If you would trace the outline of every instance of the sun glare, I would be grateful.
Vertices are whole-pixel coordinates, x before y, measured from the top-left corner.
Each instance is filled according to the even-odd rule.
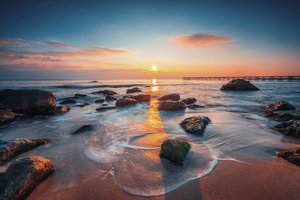
[[[155,65],[152,66],[152,71],[156,71],[154,72],[158,71],[158,67]]]

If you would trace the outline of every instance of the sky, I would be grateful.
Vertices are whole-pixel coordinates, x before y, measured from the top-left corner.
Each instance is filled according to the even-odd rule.
[[[66,1],[0,0],[0,79],[12,80],[17,79],[112,79],[163,78],[180,78],[184,76],[215,76],[278,75],[300,75],[300,0],[240,1],[241,0],[218,1],[213,0],[207,1],[164,1],[148,0],[96,1]],[[153,65],[159,66],[157,73],[151,70]]]

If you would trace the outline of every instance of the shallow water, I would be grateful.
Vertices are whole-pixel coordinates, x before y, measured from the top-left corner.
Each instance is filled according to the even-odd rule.
[[[79,102],[86,102],[91,104],[82,108],[71,105],[71,111],[63,115],[48,117],[39,117],[18,122],[0,129],[0,139],[47,137],[53,139],[51,143],[19,156],[24,157],[28,155],[40,155],[49,158],[53,163],[57,171],[51,178],[52,184],[48,187],[46,192],[50,194],[57,191],[74,186],[93,178],[99,178],[104,181],[108,176],[112,176],[116,184],[125,191],[132,194],[144,196],[157,196],[173,190],[191,180],[202,177],[210,173],[216,166],[219,160],[233,160],[237,162],[249,162],[253,163],[274,158],[276,150],[296,145],[300,141],[284,137],[270,128],[275,122],[263,116],[263,106],[279,99],[287,100],[299,109],[300,105],[300,82],[252,82],[262,90],[250,92],[225,92],[219,90],[224,81],[198,81],[166,80],[155,82],[148,80],[124,80],[120,81],[100,81],[96,83],[89,81],[10,81],[0,82],[0,89],[8,88],[19,89],[40,89],[52,91],[58,100],[62,98],[72,96],[76,93],[87,94],[88,97],[80,98]],[[167,93],[179,93],[182,98],[193,97],[197,98],[197,103],[204,106],[204,108],[175,112],[157,111],[157,100],[153,97],[150,103],[140,103],[134,106],[101,112],[94,110],[101,105],[93,102],[103,96],[90,94],[91,92],[103,89],[111,89],[124,95],[128,87],[140,86],[143,91],[151,94],[155,97]],[[188,140],[193,146],[183,167],[175,167],[167,161],[159,158],[159,150],[161,142],[167,138],[178,138]],[[179,123],[185,118],[194,115],[204,115],[209,117],[211,121],[202,137],[187,134],[180,128]],[[91,124],[96,127],[94,131],[77,135],[71,135],[74,131],[84,124]],[[7,165],[0,169],[5,170]]]

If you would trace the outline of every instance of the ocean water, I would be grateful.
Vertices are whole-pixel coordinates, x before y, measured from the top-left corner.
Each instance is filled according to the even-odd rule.
[[[227,81],[195,81],[173,80],[119,80],[91,82],[92,81],[0,81],[0,89],[39,89],[51,91],[56,97],[58,104],[62,98],[72,96],[76,93],[87,94],[88,97],[77,99],[79,103],[87,103],[91,104],[82,108],[70,104],[71,110],[66,114],[49,117],[36,117],[32,119],[23,120],[0,128],[0,139],[29,138],[49,137],[53,142],[23,154],[17,157],[25,157],[29,155],[39,155],[49,158],[53,163],[56,169],[56,173],[45,181],[51,181],[45,192],[49,194],[78,185],[85,181],[95,178],[105,181],[108,177],[112,177],[116,185],[130,194],[144,196],[157,196],[171,191],[190,181],[207,175],[215,169],[220,160],[228,160],[237,162],[254,163],[274,159],[276,150],[295,146],[300,144],[299,140],[284,137],[270,128],[277,122],[264,117],[263,110],[265,105],[281,99],[288,101],[298,109],[300,108],[300,82],[270,81],[251,81],[261,90],[248,92],[228,92],[220,91],[220,87]],[[127,89],[135,86],[140,87],[144,92],[152,95],[151,103],[142,103],[132,106],[99,112],[95,109],[101,105],[93,102],[104,97],[100,95],[93,95],[92,92],[104,89],[110,89],[116,91],[120,97],[125,94]],[[176,138],[188,140],[192,147],[183,167],[174,166],[167,161],[159,158],[160,145],[166,138]],[[193,97],[197,98],[197,103],[204,107],[195,110],[187,109],[183,111],[157,111],[157,96],[170,93],[179,93],[182,98]],[[203,136],[196,136],[185,133],[178,124],[184,119],[195,115],[208,116],[211,120]],[[93,131],[76,135],[70,134],[85,124],[91,124],[96,127]],[[1,172],[6,169],[7,165],[0,168]],[[113,105],[114,101],[107,104]]]

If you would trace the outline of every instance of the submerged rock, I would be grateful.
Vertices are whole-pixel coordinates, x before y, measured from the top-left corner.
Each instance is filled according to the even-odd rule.
[[[180,125],[185,131],[185,132],[197,135],[201,135],[203,134],[205,130],[207,125],[210,123],[210,119],[208,117],[198,116],[195,116],[184,119],[180,124]]]
[[[90,105],[89,103],[79,103],[81,104],[76,104],[77,107],[84,107]]]
[[[109,95],[113,95],[117,94],[117,92],[110,90],[99,90],[101,91],[92,92],[92,94],[100,94]]]
[[[196,102],[197,100],[194,98],[187,98],[180,101],[186,104],[192,104]]]
[[[19,139],[4,141],[5,140],[0,140],[0,165],[4,164],[5,163],[13,158],[18,155],[22,153],[30,150],[35,148],[39,146],[50,142],[51,140],[47,138],[28,139],[18,138]]]
[[[20,200],[24,199],[33,191],[35,187],[48,177],[55,170],[50,160],[42,157],[36,156],[31,156],[31,157],[20,159],[11,164],[8,168],[4,173],[0,174],[0,199],[13,200]]]
[[[127,106],[129,105],[133,105],[137,103],[137,101],[133,99],[129,98],[120,98],[122,99],[118,99],[116,102],[116,106],[119,107]]]
[[[83,94],[78,94],[76,93],[73,98],[78,98],[87,97],[87,95]]]
[[[162,96],[157,99],[160,101],[167,101],[165,100],[179,101],[180,99],[180,95],[176,93],[172,94],[170,94]]]
[[[184,161],[191,147],[191,145],[187,142],[182,140],[172,139],[167,139],[161,144],[160,157],[163,158],[164,158],[172,162],[177,165],[183,165],[183,161]]]
[[[197,104],[189,104],[186,106],[190,109],[195,109],[202,108],[205,107]]]
[[[73,135],[78,134],[85,132],[88,132],[93,130],[95,128],[91,125],[84,125],[82,126],[73,133]]]
[[[17,119],[19,119],[23,117],[24,117],[24,115],[15,113],[10,110],[1,110],[0,108],[0,125],[3,125],[8,124]]]
[[[129,93],[134,93],[141,92],[143,91],[138,88],[138,87],[134,87],[134,88],[127,89],[126,93],[128,94]]]
[[[167,100],[169,101],[162,101],[159,103],[158,110],[170,110],[168,111],[175,110],[182,110],[186,108],[186,105],[184,103],[177,101],[171,101]]]
[[[102,111],[118,108],[115,106],[109,106],[105,105],[107,106],[104,105],[98,108],[96,108],[96,111],[100,112]]]
[[[277,152],[277,156],[282,158],[290,162],[299,166],[300,166],[300,147],[292,149],[288,150],[285,150]]]
[[[59,106],[55,107],[55,108],[52,114],[62,114],[68,112],[70,109],[70,107],[62,105],[63,106]]]
[[[104,103],[105,101],[105,99],[99,99],[94,102],[96,103]]]
[[[287,122],[284,122],[280,124],[273,126],[274,129],[280,132],[285,135],[294,137],[296,138],[300,138],[300,120],[291,120]]]
[[[221,90],[236,91],[248,91],[259,90],[258,88],[248,81],[247,81],[243,79],[234,79],[230,81],[226,84],[221,87]]]
[[[52,113],[56,106],[56,101],[54,96],[51,92],[40,90],[18,90],[6,89],[0,91],[0,109],[5,110],[9,109],[10,110],[16,113],[24,114],[29,115],[46,115],[50,113]]]
[[[77,101],[73,99],[69,99],[65,100],[59,103],[62,104],[73,104],[77,103]]]
[[[112,95],[107,95],[105,98],[106,101],[114,101],[118,99]]]
[[[285,101],[280,100],[275,102],[271,104],[270,104],[265,107],[265,114],[270,115],[271,115],[275,112],[280,111],[284,111],[295,110],[296,108],[288,102],[286,101]]]

